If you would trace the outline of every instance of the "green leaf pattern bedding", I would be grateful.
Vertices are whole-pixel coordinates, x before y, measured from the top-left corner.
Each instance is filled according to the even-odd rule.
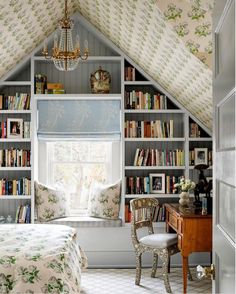
[[[60,293],[67,294],[80,293],[81,269],[86,266],[86,258],[77,245],[75,238],[75,229],[65,226],[60,225],[28,224],[26,225],[0,225],[0,293],[38,293]]]

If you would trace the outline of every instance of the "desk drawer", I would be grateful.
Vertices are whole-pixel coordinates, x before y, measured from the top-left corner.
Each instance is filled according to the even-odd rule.
[[[172,214],[169,214],[169,222],[172,227],[177,230],[178,222],[178,221],[177,217]]]

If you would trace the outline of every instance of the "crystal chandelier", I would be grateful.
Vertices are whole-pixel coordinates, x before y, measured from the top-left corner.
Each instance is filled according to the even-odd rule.
[[[67,0],[65,0],[65,13],[64,18],[60,20],[59,25],[60,32],[60,36],[59,47],[58,44],[58,37],[55,33],[54,40],[54,45],[52,49],[52,56],[49,56],[47,47],[47,43],[45,40],[44,47],[42,53],[46,59],[52,59],[56,68],[61,71],[70,71],[75,69],[79,63],[79,59],[83,60],[87,60],[89,53],[88,46],[88,42],[89,41],[85,40],[84,45],[84,54],[81,56],[79,35],[77,33],[75,49],[73,45],[72,32],[74,24],[72,20],[68,16],[67,4]]]

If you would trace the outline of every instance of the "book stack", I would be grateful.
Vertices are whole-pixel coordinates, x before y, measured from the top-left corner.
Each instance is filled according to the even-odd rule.
[[[7,138],[7,121],[1,121],[0,124],[0,138],[3,138],[1,139],[6,138]]]
[[[141,149],[137,148],[136,151],[134,159],[134,166],[184,166],[184,151],[182,150],[177,149],[172,151],[168,150],[147,149]]]
[[[16,93],[16,95],[14,96],[7,96],[3,94],[0,94],[0,110],[29,110],[30,108],[30,95],[23,93]]]
[[[31,195],[31,180],[30,180],[26,178],[22,178],[18,180],[15,179],[11,180],[1,179],[0,182],[0,196],[3,195]]]
[[[201,133],[200,131],[197,123],[190,123],[190,128],[189,133],[191,138],[195,138],[200,137]]]
[[[26,204],[28,205],[22,205],[18,206],[16,212],[15,223],[30,223],[31,221],[31,208],[30,204]]]
[[[126,194],[149,194],[150,192],[150,188],[149,181],[150,183],[149,177],[140,177],[137,176],[133,177],[126,177]]]
[[[175,187],[174,188],[174,184],[178,183],[183,176],[172,176],[166,175],[166,194],[173,194],[177,193],[177,191]]]
[[[20,149],[10,148],[12,149],[0,149],[0,166],[3,167],[30,167],[30,150],[26,150]]]
[[[135,68],[133,67],[125,67],[125,81],[135,81]]]
[[[156,110],[163,109],[167,109],[167,97],[164,95],[159,94],[153,95],[149,93],[144,93],[141,91],[137,91],[133,90],[132,92],[125,92],[125,108],[128,109],[151,109]]]
[[[57,83],[47,83],[47,89],[45,90],[45,94],[65,94],[65,90],[63,86],[63,84]]]
[[[155,121],[126,121],[125,124],[125,130],[124,130],[126,139],[127,138],[173,138],[174,125],[174,121],[172,119],[168,122],[160,121],[161,120],[157,120]]]

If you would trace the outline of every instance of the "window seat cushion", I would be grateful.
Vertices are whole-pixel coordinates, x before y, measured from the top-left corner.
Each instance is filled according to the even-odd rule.
[[[121,219],[113,220],[97,218],[93,217],[83,216],[69,216],[71,217],[67,217],[56,219],[49,222],[53,224],[67,225],[74,228],[83,227],[121,227],[122,225],[122,221]]]

